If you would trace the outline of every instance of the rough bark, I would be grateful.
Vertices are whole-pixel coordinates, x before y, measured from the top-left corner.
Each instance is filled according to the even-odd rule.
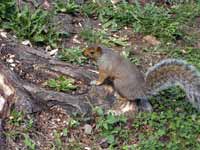
[[[92,108],[97,105],[108,106],[109,102],[105,101],[105,96],[108,99],[113,99],[113,93],[109,93],[104,87],[91,87],[87,84],[96,77],[96,74],[90,71],[86,68],[59,61],[55,58],[53,58],[44,52],[43,51],[39,51],[33,48],[18,44],[14,42],[0,41],[1,46],[0,49],[0,56],[1,58],[0,63],[1,67],[0,72],[0,76],[3,72],[5,78],[8,78],[10,83],[16,92],[15,97],[16,100],[14,102],[17,109],[27,112],[31,113],[43,109],[48,108],[54,105],[58,105],[65,109],[67,113],[77,112],[85,115],[90,113]],[[57,92],[44,87],[43,83],[49,79],[57,77],[62,75],[73,78],[79,83],[79,88],[77,92],[71,93],[67,93]]]

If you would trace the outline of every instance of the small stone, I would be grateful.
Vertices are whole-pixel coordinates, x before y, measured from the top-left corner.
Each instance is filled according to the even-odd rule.
[[[87,150],[91,150],[91,148],[90,147],[86,147],[83,149]]]
[[[47,0],[43,0],[45,1],[43,2],[42,6],[45,10],[49,10],[51,6],[50,4]]]
[[[80,22],[78,23],[79,27],[83,27],[83,26]]]
[[[174,110],[177,112],[181,112],[184,111],[180,108],[178,107]]]
[[[9,65],[12,67],[16,67],[16,64],[13,63]]]
[[[180,51],[184,54],[186,54],[187,53],[185,49],[183,49]]]
[[[73,42],[77,44],[78,44],[82,43],[77,39],[78,37],[76,34],[73,38]]]
[[[84,133],[87,134],[91,134],[92,132],[92,126],[88,124],[85,124],[84,127]]]
[[[102,139],[100,143],[101,148],[105,149],[109,147],[109,145],[106,139]]]
[[[9,55],[9,58],[15,58],[15,55]]]
[[[1,46],[2,47],[6,46],[6,44],[2,43]]]
[[[48,53],[52,56],[57,54],[58,50],[59,49],[54,49],[52,50]]]
[[[6,61],[9,63],[13,63],[15,61],[12,59],[7,59]]]

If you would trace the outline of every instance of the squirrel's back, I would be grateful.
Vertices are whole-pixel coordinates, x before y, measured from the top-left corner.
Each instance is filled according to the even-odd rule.
[[[178,85],[179,86],[185,91],[189,101],[193,104],[193,106],[199,109],[200,111],[200,74],[195,67],[189,64],[184,61],[175,59],[166,59],[157,64],[152,67],[147,71],[145,81],[146,79],[146,83],[150,88],[150,93],[156,93],[160,91],[169,87]]]

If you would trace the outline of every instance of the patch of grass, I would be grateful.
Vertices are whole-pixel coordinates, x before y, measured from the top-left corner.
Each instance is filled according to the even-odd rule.
[[[16,128],[14,131],[14,129],[10,131],[7,131],[5,135],[6,135],[7,139],[9,139],[10,143],[11,141],[14,142],[19,141],[19,140],[23,142],[23,144],[19,146],[19,147],[23,145],[23,147],[25,147],[29,150],[35,150],[36,148],[36,144],[32,138],[30,136],[31,133],[27,133],[27,132],[22,130],[16,131]]]
[[[5,0],[0,0],[0,22],[4,21],[8,21],[9,19],[10,18],[17,13],[16,2],[15,0],[9,0],[3,1]],[[0,24],[0,27],[2,27],[2,24]]]
[[[10,0],[9,2],[3,2],[0,6],[3,10],[0,14],[0,18],[4,20],[0,26],[4,29],[10,30],[15,33],[17,37],[23,40],[28,39],[32,42],[36,43],[37,44],[48,44],[52,46],[52,47],[56,47],[59,41],[60,33],[55,31],[55,26],[51,22],[52,13],[40,9],[36,9],[35,11],[29,9],[28,6],[24,6],[22,10],[20,11],[16,8],[15,3],[15,2]],[[6,15],[4,14],[5,12],[3,11],[7,11]],[[13,10],[11,12],[10,8],[11,9]]]
[[[97,15],[100,20],[103,24],[104,27],[109,27],[118,29],[125,26],[133,27],[133,30],[136,32],[142,33],[146,35],[153,35],[165,41],[175,40],[179,36],[184,36],[184,31],[181,30],[181,27],[187,22],[192,21],[192,19],[199,15],[200,5],[196,3],[187,3],[183,5],[177,5],[173,8],[169,9],[163,7],[157,6],[153,3],[148,3],[143,7],[138,3],[134,4],[130,4],[126,2],[122,2],[118,4],[114,7],[113,5],[108,2],[97,2],[95,7],[93,2],[86,5],[84,10],[87,14],[88,10],[93,9],[93,13]]]
[[[60,91],[65,92],[77,89],[77,86],[73,84],[75,84],[75,81],[73,79],[64,77],[65,76],[61,76],[55,79],[51,79],[47,81],[47,83],[48,87],[49,87],[56,90],[56,91]]]
[[[68,123],[67,128],[65,128],[61,131],[55,131],[54,134],[54,141],[52,147],[53,145],[53,149],[58,150],[62,150],[64,147],[71,150],[71,149],[73,150],[77,150],[75,149],[79,150],[83,149],[83,146],[78,142],[80,141],[75,141],[80,139],[73,139],[72,141],[66,142],[67,139],[70,138],[70,134],[71,136],[70,130],[77,129],[78,129],[80,124],[77,118],[70,118],[69,122]]]
[[[123,129],[127,120],[128,119],[124,116],[115,116],[111,114],[105,115],[104,116],[104,112],[99,108],[97,109],[96,110],[98,114],[100,116],[96,118],[96,125],[98,130],[100,130],[100,135],[104,137],[107,141],[110,146],[108,147],[113,148],[116,146],[119,141],[119,139],[126,138],[128,141],[128,137],[129,133],[128,131]]]
[[[62,136],[60,135],[62,134],[56,131],[55,133],[54,131],[54,141],[55,145],[54,143],[54,149],[56,149],[61,150],[63,146],[63,143],[61,139]]]
[[[18,111],[14,109],[11,111],[11,112],[8,122],[11,126],[19,127],[20,126],[24,125],[26,126],[26,130],[32,129],[33,125],[33,118],[29,116],[29,118],[28,120],[22,111]]]
[[[187,62],[196,66],[199,71],[200,69],[200,52],[199,48],[191,47],[186,45],[182,46],[181,47],[171,43],[166,44],[168,45],[162,45],[158,47],[155,47],[146,49],[146,48],[142,50],[146,53],[157,52],[161,52],[165,54],[170,58],[174,58],[184,60],[188,61]]]
[[[5,126],[6,126],[6,130],[5,134],[8,141],[12,143],[13,142],[18,142],[20,141],[24,144],[22,145],[28,149],[33,150],[37,149],[36,148],[36,144],[32,138],[32,135],[35,134],[31,131],[33,131],[33,116],[27,115],[20,111],[18,111],[14,109],[15,110],[12,110],[7,122]]]
[[[77,120],[72,118],[70,119],[68,124],[69,128],[74,128],[79,126],[80,124],[81,123]]]
[[[140,128],[150,128],[143,132],[144,133],[140,132],[139,139],[140,142],[138,146],[138,149],[150,149],[148,148],[155,149],[199,149],[200,144],[197,140],[199,132],[199,124],[194,122],[200,119],[199,118],[199,117],[192,119],[193,118],[189,116],[181,115],[177,116],[177,114],[171,111],[166,111],[162,113],[152,113],[151,116],[139,116],[142,117],[138,119],[142,124],[142,120],[140,119],[142,118],[148,121],[144,124],[139,125]]]
[[[80,10],[80,6],[76,4],[77,3],[73,0],[69,0],[65,1],[61,0],[56,0],[54,3],[56,12],[68,13],[72,14],[79,11]]]
[[[20,126],[22,124],[24,117],[24,116],[23,112],[19,112],[15,110],[11,111],[9,122],[10,124],[16,126]]]
[[[119,37],[115,37],[111,36],[111,35],[107,30],[103,29],[100,30],[88,28],[84,28],[80,33],[80,35],[88,44],[92,44],[96,43],[105,45],[109,47],[116,45],[121,46],[126,46],[127,44],[126,39],[124,39]]]
[[[197,139],[199,138],[200,129],[199,124],[200,126],[200,114],[187,102],[185,98],[185,94],[179,89],[175,88],[170,89],[165,91],[161,93],[157,96],[152,99],[153,106],[155,111],[150,114],[142,113],[137,116],[136,117],[133,123],[133,127],[135,128],[135,133],[139,132],[138,137],[140,141],[138,147],[140,149],[150,149],[148,148],[155,149],[199,149],[200,143]]]
[[[65,48],[60,51],[58,55],[58,58],[64,61],[66,61],[70,63],[77,64],[81,65],[82,64],[86,62],[87,58],[84,56],[83,55],[83,54],[80,48],[78,47],[75,47],[71,48]]]
[[[97,128],[99,131],[101,136],[105,137],[110,146],[111,149],[116,147],[120,149],[127,149],[129,148],[141,150],[146,149],[181,149],[185,150],[190,149],[199,149],[200,147],[199,134],[200,136],[200,114],[190,103],[186,100],[184,92],[178,88],[172,88],[162,92],[155,97],[151,97],[151,102],[154,109],[154,113],[140,113],[133,118],[133,121],[127,119],[122,116],[112,116],[111,114],[107,115],[103,115],[103,111],[98,109],[99,116],[96,120]],[[133,123],[131,127],[127,124]],[[118,143],[122,143],[119,146]],[[129,143],[134,142],[131,144]],[[132,147],[129,146],[132,145]]]
[[[36,145],[32,139],[26,134],[24,134],[24,139],[25,137],[24,142],[24,144],[27,148],[29,150],[35,150],[36,149]]]
[[[96,15],[95,14],[97,6],[95,3],[90,2],[85,4],[84,4],[81,8],[83,14],[88,17],[92,17]]]
[[[110,0],[106,0],[102,1],[100,0],[96,0],[94,1],[89,1],[85,3],[82,7],[82,11],[85,15],[90,16],[90,17],[96,15],[94,16],[104,15],[101,17],[99,18],[103,19],[105,17],[102,17],[107,14],[108,14],[112,15],[110,14],[112,13],[110,8],[114,7],[113,6]]]
[[[185,48],[173,50],[169,50],[169,48],[167,51],[171,57],[176,58],[187,60],[188,62],[189,63],[194,64],[200,71],[200,49],[198,48],[189,47],[185,47]]]
[[[96,113],[93,124],[97,125],[93,130],[93,135],[87,137],[97,142],[95,144],[101,139],[105,139],[109,149],[113,149],[132,150],[136,149],[140,150],[147,149],[181,149],[185,150],[190,149],[200,149],[200,142],[199,138],[200,132],[200,114],[197,110],[192,107],[190,103],[186,101],[184,92],[178,88],[172,88],[162,92],[158,95],[151,98],[151,102],[154,109],[154,113],[140,113],[135,116],[131,119],[128,119],[124,116],[114,116],[111,114],[105,115],[103,110],[99,108],[95,110]],[[81,149],[85,147],[84,143],[82,143],[80,139],[86,136],[79,133],[77,138],[77,131],[85,122],[83,118],[77,121],[77,118],[72,118],[69,122],[68,127],[61,132],[54,132],[54,149],[61,149],[64,147],[71,149]],[[31,149],[35,146],[34,142],[29,134],[24,135],[24,142],[27,147]],[[9,131],[9,137],[13,139],[21,138],[22,134],[19,131],[12,134]],[[66,144],[64,141],[70,137],[70,135],[75,135],[75,139]],[[90,148],[93,148],[97,145],[89,145]]]
[[[89,43],[98,43],[100,36],[97,32],[89,28],[84,28],[80,33],[80,35],[83,39]]]
[[[162,7],[158,7],[153,4],[147,4],[143,9],[140,7],[136,7],[135,16],[135,21],[131,24],[133,24],[133,28],[135,32],[138,32],[143,33],[147,35],[153,35],[159,38],[160,38],[167,40],[176,38],[174,36],[176,33],[177,35],[181,34],[179,30],[180,24],[181,23],[176,20],[173,20],[170,14],[169,15],[169,11]]]

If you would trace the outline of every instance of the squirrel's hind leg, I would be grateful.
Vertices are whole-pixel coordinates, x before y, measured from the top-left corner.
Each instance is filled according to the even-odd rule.
[[[140,98],[136,99],[137,105],[140,112],[152,112],[153,110],[153,109],[150,103],[146,97],[142,98]]]
[[[121,100],[117,100],[114,104],[111,110],[110,110],[106,113],[111,113],[115,115],[119,115],[123,114],[127,115],[131,115],[131,116],[137,113],[138,111],[137,103],[135,101]]]

